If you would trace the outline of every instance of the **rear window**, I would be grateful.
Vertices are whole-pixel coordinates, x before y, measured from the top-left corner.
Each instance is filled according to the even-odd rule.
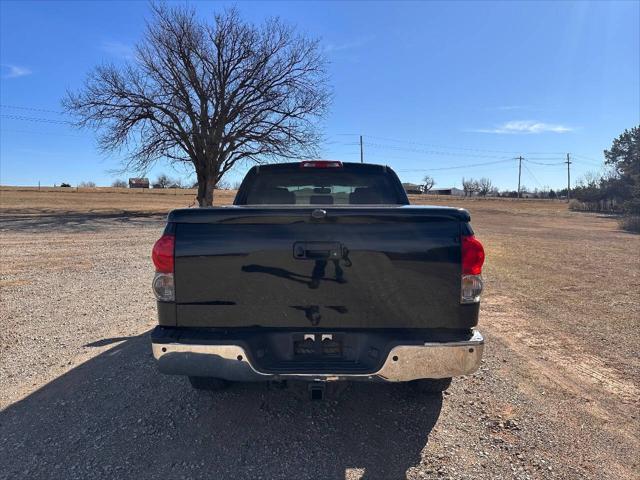
[[[383,204],[405,204],[398,191],[398,181],[396,176],[381,169],[367,172],[364,168],[357,171],[345,168],[290,168],[292,169],[269,170],[265,169],[245,181],[243,196],[237,204],[298,205],[360,205]]]

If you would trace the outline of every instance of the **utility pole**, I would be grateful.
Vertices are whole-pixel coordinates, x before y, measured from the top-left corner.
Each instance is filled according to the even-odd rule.
[[[521,156],[518,157],[519,161],[519,165],[518,184],[517,197],[520,198],[521,194],[520,190],[521,188],[521,173],[522,163],[523,157]]]
[[[570,155],[571,154],[567,153],[566,158],[567,158],[566,162],[567,166],[567,203],[570,199],[570,164],[572,163],[570,160]]]
[[[363,137],[364,136],[360,135],[360,157],[361,163],[364,163],[363,144]]]

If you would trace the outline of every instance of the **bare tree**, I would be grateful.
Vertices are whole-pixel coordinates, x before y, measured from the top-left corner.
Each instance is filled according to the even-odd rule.
[[[471,196],[475,193],[477,193],[480,189],[478,181],[477,181],[473,179],[465,179],[463,176],[462,183],[465,197],[467,196]]]
[[[113,181],[111,186],[115,188],[127,188],[127,182],[121,179],[117,179]]]
[[[597,188],[600,182],[601,176],[598,172],[592,171],[586,171],[582,177],[578,179],[575,183],[575,187],[590,188]]]
[[[161,173],[153,184],[153,188],[163,188],[161,189],[168,188],[174,181],[164,173],[162,175]]]
[[[78,184],[79,189],[80,188],[95,188],[96,186],[95,182],[91,181],[83,181]]]
[[[486,195],[492,191],[493,186],[491,181],[489,178],[483,177],[477,181],[478,190],[478,194],[484,197],[486,197]]]
[[[424,192],[426,193],[432,189],[435,184],[435,182],[434,178],[428,175],[427,175],[423,178],[424,186]]]
[[[212,25],[198,19],[193,9],[152,4],[153,15],[142,41],[136,48],[136,60],[121,68],[111,65],[97,67],[88,77],[82,90],[76,93],[69,92],[62,103],[66,109],[78,117],[77,126],[95,128],[99,133],[99,145],[105,152],[126,148],[130,154],[124,169],[145,171],[159,159],[193,163],[198,183],[198,201],[200,206],[212,206],[215,185],[238,161],[261,162],[283,158],[308,158],[314,156],[319,140],[317,121],[324,114],[330,98],[325,71],[326,63],[318,42],[299,35],[278,19],[269,20],[259,27],[242,21],[235,8],[216,15]]]

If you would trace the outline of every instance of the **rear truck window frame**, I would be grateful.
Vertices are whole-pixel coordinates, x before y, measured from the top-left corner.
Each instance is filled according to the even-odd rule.
[[[326,175],[332,172],[346,172],[355,176],[370,175],[378,175],[384,179],[389,189],[388,196],[394,198],[392,203],[374,203],[369,205],[409,205],[409,200],[396,173],[389,167],[381,165],[350,163],[343,163],[341,167],[317,168],[318,174]],[[314,167],[302,169],[300,162],[295,163],[273,164],[269,165],[252,167],[245,176],[234,200],[233,206],[269,205],[265,203],[249,203],[251,192],[257,180],[263,176],[294,175],[298,173],[313,174]],[[271,205],[316,207],[321,208],[335,206],[339,207],[365,205],[367,204],[336,203],[275,203]]]

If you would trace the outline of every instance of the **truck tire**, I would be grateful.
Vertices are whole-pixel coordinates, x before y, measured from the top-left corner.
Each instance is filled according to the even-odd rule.
[[[410,383],[415,390],[422,393],[440,393],[448,389],[452,381],[452,377],[436,379],[425,379],[415,380]]]
[[[225,389],[229,385],[228,381],[223,379],[212,377],[208,377],[188,376],[189,380],[193,388],[198,390],[213,391],[219,391]]]

